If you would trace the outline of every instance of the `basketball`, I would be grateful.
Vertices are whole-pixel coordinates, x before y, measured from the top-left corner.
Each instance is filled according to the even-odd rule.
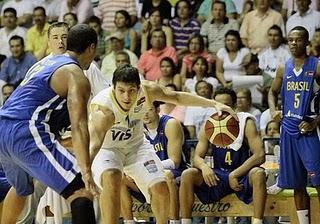
[[[217,146],[221,147],[225,147],[231,144],[235,141],[239,134],[239,123],[237,119],[233,117],[229,112],[223,111],[221,115],[220,116],[216,113],[212,114],[207,120],[205,124],[205,132],[209,142]]]

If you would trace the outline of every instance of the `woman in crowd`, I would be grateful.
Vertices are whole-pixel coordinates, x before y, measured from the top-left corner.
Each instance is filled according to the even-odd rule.
[[[176,71],[176,67],[173,60],[172,59],[168,57],[164,57],[160,62],[160,67],[161,75],[159,79],[157,80],[161,85],[165,86],[169,84],[174,84],[179,91],[180,91],[182,86],[181,82],[181,78],[180,74],[177,74]]]

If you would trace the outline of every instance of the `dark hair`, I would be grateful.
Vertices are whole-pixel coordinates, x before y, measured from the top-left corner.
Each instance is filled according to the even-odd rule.
[[[237,39],[238,43],[238,50],[239,50],[244,47],[245,47],[243,43],[242,42],[239,32],[235,30],[229,30],[225,35],[225,40],[228,35],[233,36]],[[225,48],[228,53],[229,51],[229,50],[226,45],[225,43]]]
[[[67,23],[63,22],[55,22],[51,24],[50,23],[48,30],[48,38],[50,34],[52,30],[52,29],[57,28],[63,27],[67,29],[68,31],[69,29],[69,27]]]
[[[20,42],[22,45],[23,47],[24,45],[24,40],[21,36],[15,35],[13,35],[9,40],[9,45],[11,41],[14,40],[20,40]]]
[[[173,91],[177,91],[177,88],[175,84],[172,83],[170,84],[165,85],[165,87],[171,87],[175,90]]]
[[[214,5],[215,4],[219,4],[223,5],[224,10],[226,13],[226,7],[227,9],[226,4],[224,1],[216,0],[217,1],[213,1],[211,7],[211,11],[213,9]]]
[[[205,45],[203,36],[197,33],[193,33],[195,34],[192,34],[188,40],[188,44],[187,45],[189,49],[189,46],[192,40],[194,39],[198,39],[200,43],[200,51],[203,52],[205,48]]]
[[[129,13],[125,10],[118,10],[117,12],[116,10],[115,16],[118,12],[119,13],[125,17],[125,21],[128,28],[129,27],[131,26],[131,18]]]
[[[234,90],[224,87],[218,87],[214,93],[214,98],[213,96],[214,100],[216,96],[219,95],[225,94],[230,95],[232,100],[232,104],[235,105],[237,101],[237,96]]]
[[[97,35],[95,31],[86,24],[80,24],[73,26],[69,31],[67,41],[67,50],[69,50],[78,53],[82,53],[92,44],[97,44]]]
[[[280,33],[281,43],[285,43],[285,39],[284,39],[282,30],[281,29],[278,25],[274,25],[272,26],[268,29],[268,33],[270,30],[274,30],[278,31],[279,35]]]
[[[97,23],[100,27],[101,25],[101,21],[99,17],[95,16],[92,16],[87,19],[87,24],[92,23]]]
[[[38,6],[34,8],[33,12],[34,12],[38,10],[42,10],[43,13],[46,17],[46,12],[45,8],[41,6]]]
[[[165,104],[163,102],[159,101],[153,101],[153,103],[152,103],[155,108],[155,109],[159,108],[161,104]]]
[[[298,26],[294,27],[293,29],[291,29],[289,33],[293,32],[291,31],[295,31],[295,30],[304,32],[304,37],[306,40],[307,42],[309,39],[309,33],[307,29],[302,26]]]
[[[139,89],[141,83],[139,74],[138,69],[128,64],[126,64],[119,67],[114,71],[113,76],[112,83],[114,86],[115,87],[118,82],[131,83],[132,83],[136,84]]]
[[[168,62],[171,66],[172,68],[172,72],[174,76],[176,72],[176,66],[172,58],[168,57],[165,57],[161,59],[160,64],[161,67],[161,63],[164,61]]]
[[[178,11],[178,6],[181,2],[185,2],[187,4],[189,11],[189,16],[191,15],[192,11],[192,6],[190,2],[191,1],[185,0],[181,0],[177,1],[177,2],[175,6],[174,15],[176,17],[178,17],[177,9]]]
[[[130,60],[130,56],[129,55],[126,51],[122,50],[118,51],[115,53],[115,56],[122,55],[126,56],[129,63],[130,64],[131,64]]]
[[[280,126],[279,122],[278,122],[274,120],[270,120],[267,124],[265,129],[265,133],[267,133],[267,130],[271,123],[277,123],[279,128],[278,130],[280,133]]]
[[[195,64],[196,64],[198,60],[202,60],[205,64],[206,68],[206,73],[204,77],[207,77],[208,76],[208,72],[209,66],[208,61],[206,60],[207,59],[201,56],[197,56],[193,62],[192,63],[192,68],[193,68]],[[192,69],[192,77],[196,76],[195,75],[195,73]]]
[[[245,94],[247,99],[251,104],[252,100],[252,97],[250,89],[246,88],[239,88],[238,90],[237,88],[237,93],[241,93],[240,92]]]
[[[320,32],[320,28],[316,28],[315,31],[316,32]]]
[[[16,9],[10,7],[5,9],[4,8],[3,14],[4,14],[8,12],[13,13],[15,17],[17,17],[17,13]]]
[[[78,18],[76,14],[71,12],[67,12],[69,13],[65,13],[63,16],[64,19],[65,17],[66,16],[71,15],[72,16],[74,20],[78,22]]]
[[[159,8],[152,8],[149,13],[149,19],[150,17],[153,13],[154,13],[158,11],[160,15],[160,19],[162,24],[163,16]]]
[[[208,81],[202,80],[200,80],[196,82],[195,86],[195,90],[197,93],[197,88],[200,83],[206,83],[210,91],[210,96],[212,96],[213,90],[213,85],[212,84],[207,82]]]

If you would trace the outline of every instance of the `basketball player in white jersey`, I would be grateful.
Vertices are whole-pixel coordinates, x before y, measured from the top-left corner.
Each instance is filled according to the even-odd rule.
[[[112,86],[100,92],[91,102],[91,113],[89,123],[90,139],[91,137],[90,148],[91,152],[97,153],[92,165],[92,170],[96,184],[102,189],[100,196],[100,204],[103,223],[117,223],[120,213],[120,188],[122,177],[122,172],[133,178],[139,188],[150,203],[158,224],[167,224],[167,220],[169,211],[169,193],[164,174],[162,164],[153,149],[151,144],[144,139],[143,128],[143,117],[146,111],[150,109],[153,101],[162,101],[187,106],[215,107],[219,111],[224,110],[234,114],[231,108],[217,102],[184,92],[177,92],[171,91],[155,83],[146,81],[140,81],[138,70],[130,65],[125,65],[116,69],[113,75]]]

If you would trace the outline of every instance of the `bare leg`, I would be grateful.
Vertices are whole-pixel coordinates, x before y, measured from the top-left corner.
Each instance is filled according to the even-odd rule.
[[[309,196],[306,190],[307,189],[295,189],[294,192],[294,197],[297,210],[308,210],[309,208]]]
[[[253,197],[254,213],[254,217],[258,219],[263,219],[264,212],[265,208],[266,198],[266,176],[264,170],[260,168],[253,168],[249,173],[250,184],[253,188]]]
[[[179,220],[179,190],[174,177],[171,171],[166,171],[167,184],[168,186],[170,198],[169,211],[169,218],[172,220]]]
[[[122,180],[121,189],[121,213],[124,220],[133,220],[132,208],[133,204],[132,198],[130,193],[129,190],[129,186],[127,186],[127,182],[125,178],[125,176]]]
[[[111,169],[103,172],[102,177],[102,185],[103,189],[101,194],[100,197],[100,206],[102,218],[102,223],[107,224],[114,224],[118,223],[118,221],[120,214],[120,187],[118,186],[121,186],[122,174],[120,170],[115,169]]]
[[[23,196],[23,197],[17,195],[15,190],[12,186],[5,198],[3,205],[2,215],[1,219],[1,223],[10,224],[15,224],[23,208],[25,203],[26,197]]]
[[[158,224],[168,224],[169,206],[166,205],[168,205],[170,200],[168,187],[166,182],[160,182],[153,185],[149,188],[149,190],[151,197],[151,206],[152,210],[155,215]]]
[[[203,183],[203,178],[201,172],[197,169],[193,168],[189,168],[183,172],[181,178],[181,182],[179,191],[180,209],[181,217],[184,219],[190,219],[192,214],[192,208],[194,201],[194,186],[199,186]]]

